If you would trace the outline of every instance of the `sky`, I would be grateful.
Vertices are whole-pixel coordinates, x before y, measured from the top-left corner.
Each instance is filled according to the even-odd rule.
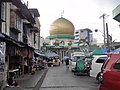
[[[98,18],[104,13],[105,13],[109,16],[107,18],[106,16],[105,22],[109,24],[108,25],[109,34],[112,35],[113,39],[113,40],[120,41],[120,29],[119,25],[120,23],[114,20],[113,21],[112,15],[112,11],[120,4],[120,0],[23,0],[26,3],[28,1],[28,7],[31,8],[37,8],[40,14],[39,21],[40,19],[41,27],[41,36],[45,37],[49,36],[49,29],[51,24],[57,19],[61,17],[61,13],[63,16],[63,17],[69,20],[74,24],[75,28],[75,30],[80,29],[88,28],[92,30],[93,32],[93,38],[97,38],[98,42],[103,42],[103,26],[102,19]],[[100,30],[98,32],[94,32],[95,28],[96,29]],[[62,14],[63,10],[65,12]]]

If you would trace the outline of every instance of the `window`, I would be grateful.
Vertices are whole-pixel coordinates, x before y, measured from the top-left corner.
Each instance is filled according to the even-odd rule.
[[[106,61],[107,57],[101,57],[97,59],[96,62],[97,63],[104,63]]]
[[[3,2],[1,5],[1,19],[5,21],[5,4]]]
[[[19,30],[21,30],[21,26],[22,22],[20,17],[16,15],[16,28]]]
[[[74,33],[78,33],[80,32],[76,32]]]
[[[114,65],[114,69],[119,69],[120,71],[120,58]]]
[[[101,70],[105,69],[106,66],[110,59],[110,58],[109,56],[103,64],[101,68]]]
[[[79,35],[75,35],[75,37],[79,37]]]
[[[75,56],[72,61],[75,62],[81,60],[82,60],[86,57],[84,56]]]

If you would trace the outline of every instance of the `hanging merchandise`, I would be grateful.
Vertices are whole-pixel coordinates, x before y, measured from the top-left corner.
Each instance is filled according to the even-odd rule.
[[[0,88],[3,87],[4,84],[7,78],[7,71],[5,67],[5,54],[6,46],[5,42],[0,42]]]

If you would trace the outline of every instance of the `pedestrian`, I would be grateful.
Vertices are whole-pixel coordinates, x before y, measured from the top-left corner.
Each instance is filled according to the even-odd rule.
[[[46,59],[43,60],[44,65],[44,69],[47,69],[48,68],[48,64]]]
[[[59,66],[60,66],[60,59],[58,57],[57,61]]]
[[[53,66],[55,66],[55,59],[53,57],[52,62]]]
[[[66,71],[70,70],[69,69],[69,60],[68,57],[65,61],[66,65]]]
[[[64,60],[62,58],[62,64],[64,64]]]

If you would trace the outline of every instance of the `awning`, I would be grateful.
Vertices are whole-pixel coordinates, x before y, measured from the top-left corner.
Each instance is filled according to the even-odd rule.
[[[34,57],[44,56],[40,53],[40,50],[34,50]]]
[[[49,57],[44,54],[42,54],[40,50],[36,49],[35,51],[34,49],[34,57],[42,57],[50,59],[49,58]]]
[[[87,56],[92,57],[92,55],[104,55],[106,54],[102,52],[101,49],[97,48],[94,50],[92,51],[94,52],[90,52]]]
[[[5,41],[5,37],[1,32],[0,35],[0,41]]]
[[[118,48],[113,51],[114,52],[120,52],[120,48]]]
[[[57,57],[59,57],[59,55],[53,52],[49,53],[46,53],[46,56],[50,58]]]

